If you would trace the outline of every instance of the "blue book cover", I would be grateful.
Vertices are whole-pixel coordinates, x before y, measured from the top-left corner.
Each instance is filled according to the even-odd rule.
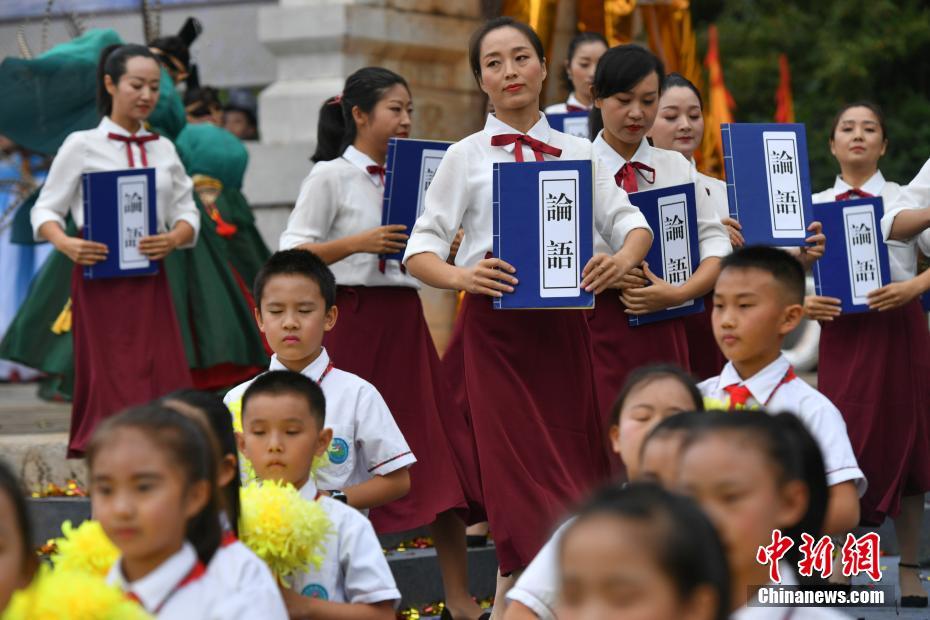
[[[382,220],[382,225],[401,224],[407,226],[407,235],[411,232],[416,220],[423,211],[425,194],[446,151],[452,143],[439,141],[389,138],[385,169]],[[382,259],[401,261],[405,251],[400,251],[392,254],[381,255]]]
[[[157,226],[155,168],[135,168],[124,170],[88,173],[82,174],[84,213],[84,239],[106,244],[110,250],[107,259],[84,269],[84,279],[91,279],[151,275],[157,273],[159,264],[150,260],[138,250],[138,241],[144,237],[156,234]]]
[[[888,250],[883,240],[880,224],[884,211],[881,196],[847,201],[814,204],[814,217],[823,224],[823,231],[827,238],[824,256],[813,267],[816,295],[834,297],[842,300],[841,313],[857,313],[869,311],[867,296],[870,292],[891,283]]]
[[[723,123],[721,127],[730,215],[740,222],[747,245],[790,246],[803,246],[809,234],[806,229],[813,220],[807,145],[804,124],[771,124]]]
[[[655,234],[655,238],[645,259],[654,274],[675,286],[683,285],[700,265],[699,243],[694,183],[680,185],[636,192],[629,194],[630,201],[640,209]],[[703,297],[686,302],[682,305],[643,315],[629,315],[628,322],[633,327],[703,312],[704,302]]]
[[[588,161],[511,162],[493,164],[493,254],[514,266],[519,283],[513,292],[494,299],[494,308],[501,309],[590,308],[594,306],[594,294],[581,289],[582,271],[593,254],[593,195],[592,164]]]
[[[590,140],[589,129],[589,112],[585,111],[574,112],[546,114],[547,121],[552,128],[567,134]]]

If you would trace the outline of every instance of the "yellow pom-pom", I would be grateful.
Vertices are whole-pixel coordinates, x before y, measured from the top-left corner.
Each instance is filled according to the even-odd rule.
[[[710,397],[704,397],[703,401],[705,410],[710,411],[717,410],[721,410],[725,411],[729,410],[729,400],[723,400]]]
[[[332,525],[328,516],[318,502],[305,500],[291,484],[267,481],[248,485],[241,490],[240,540],[262,559],[282,583],[295,573],[305,570],[309,564],[318,569],[321,565],[326,545],[326,540],[332,532]]]
[[[105,577],[119,556],[119,551],[107,536],[99,522],[89,519],[76,528],[72,526],[71,521],[65,521],[62,525],[62,537],[55,540],[56,553],[52,557],[52,562],[56,570],[83,572]]]
[[[118,588],[107,585],[102,578],[88,573],[53,569],[43,566],[29,587],[15,593],[6,611],[2,616],[2,620],[148,620],[152,618],[142,607],[128,599]]]

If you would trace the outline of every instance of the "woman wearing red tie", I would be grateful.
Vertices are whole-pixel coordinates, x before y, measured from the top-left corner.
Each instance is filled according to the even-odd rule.
[[[920,582],[917,560],[924,494],[930,490],[930,449],[927,414],[930,403],[930,334],[917,297],[930,286],[930,271],[916,276],[918,238],[903,241],[887,241],[892,283],[869,294],[870,313],[840,315],[839,299],[815,296],[808,297],[804,306],[809,318],[822,322],[819,354],[818,389],[842,411],[856,457],[869,483],[861,502],[862,524],[879,526],[886,517],[893,518],[901,551],[900,574],[902,606],[926,607],[929,602]],[[829,145],[841,168],[833,187],[812,196],[815,203],[830,202],[882,196],[886,213],[882,221],[883,234],[887,237],[897,211],[894,206],[901,186],[885,180],[877,165],[888,145],[882,111],[869,101],[846,105],[836,114]]]
[[[646,137],[656,119],[664,76],[664,65],[653,53],[638,45],[624,45],[609,49],[599,61],[593,84],[596,109],[591,120],[594,151],[602,167],[610,171],[617,185],[630,193],[694,182],[699,246],[701,263],[688,280],[679,286],[672,285],[654,275],[647,265],[636,269],[620,282],[618,288],[605,291],[598,296],[594,309],[589,313],[595,374],[601,410],[605,412],[610,408],[629,372],[643,365],[655,363],[673,363],[688,369],[689,358],[684,319],[676,318],[636,327],[629,327],[628,316],[655,312],[701,298],[711,290],[718,274],[720,259],[731,251],[728,233],[719,219],[714,200],[704,187],[705,182],[680,152],[652,147]]]
[[[160,67],[148,48],[137,45],[109,46],[102,51],[98,69],[98,105],[103,118],[96,128],[71,134],[60,147],[30,218],[36,239],[49,241],[75,263],[72,280],[75,385],[68,456],[79,457],[97,423],[131,405],[142,403],[177,389],[190,386],[191,378],[161,259],[175,249],[194,245],[201,221],[192,197],[192,184],[171,142],[146,130],[144,124],[159,98]],[[157,274],[149,277],[123,277],[89,280],[83,277],[84,268],[105,259],[114,248],[65,233],[68,213],[80,232],[84,222],[82,179],[84,173],[136,168],[154,167],[156,180],[157,234],[140,239],[139,251],[160,266]]]
[[[538,105],[546,73],[543,47],[536,33],[526,25],[505,16],[486,23],[472,37],[469,52],[471,68],[480,88],[488,95],[496,113],[488,116],[484,129],[450,146],[426,194],[425,208],[407,243],[405,262],[410,273],[433,287],[466,291],[462,309],[464,380],[486,507],[503,575],[520,571],[536,554],[564,508],[608,474],[606,452],[591,448],[605,434],[595,397],[589,349],[590,342],[583,312],[566,310],[494,311],[491,299],[512,293],[522,275],[506,262],[492,256],[492,164],[496,162],[574,160],[594,161],[594,220],[610,251],[596,254],[584,268],[581,287],[599,294],[641,262],[652,239],[645,219],[613,182],[612,174],[595,162],[590,142],[551,129]],[[460,226],[465,232],[453,266],[445,261]]]
[[[545,108],[544,112],[548,114],[590,111],[593,106],[593,101],[591,93],[591,86],[598,61],[608,48],[606,40],[599,32],[582,32],[575,35],[570,41],[564,66],[564,76],[566,85],[570,92],[566,102],[554,104]]]

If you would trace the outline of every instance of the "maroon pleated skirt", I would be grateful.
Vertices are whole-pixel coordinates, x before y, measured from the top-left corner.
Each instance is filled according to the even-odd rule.
[[[485,502],[501,572],[505,575],[529,565],[567,507],[609,476],[606,452],[600,446],[606,431],[599,415],[592,375],[589,334],[583,312],[567,310],[495,311],[489,297],[466,295],[462,306],[464,371],[467,402],[473,423]]]
[[[464,326],[463,313],[459,312],[455,320],[451,336],[441,360],[441,367],[449,409],[443,413],[443,422],[453,453],[468,505],[468,512],[464,517],[468,525],[488,521],[483,495],[481,475],[473,424],[467,398],[464,364]]]
[[[687,316],[682,318],[686,336],[690,369],[693,376],[700,381],[719,375],[727,361],[720,350],[713,334],[712,324],[713,292],[704,297],[704,312]]]
[[[904,306],[890,311],[844,315],[822,325],[819,354],[818,387],[841,411],[858,462],[868,481],[868,490],[861,500],[861,523],[879,526],[886,516],[895,517],[899,514],[901,497],[930,492],[930,446],[927,417],[930,409],[930,332],[918,299]]]
[[[128,407],[148,402],[178,389],[191,387],[192,381],[163,264],[155,276],[84,280],[82,266],[75,265],[72,274],[72,330],[74,346],[75,380],[68,458],[80,458],[94,430],[101,421]]]
[[[466,503],[442,420],[442,412],[451,408],[445,404],[440,363],[425,320],[417,290],[407,287],[340,287],[337,294],[338,319],[335,327],[323,340],[336,367],[355,374],[373,384],[385,400],[399,428],[417,459],[417,463],[410,468],[411,490],[405,497],[371,511],[370,518],[377,531],[383,533],[409,530],[432,523],[438,514],[451,510],[465,511]]]

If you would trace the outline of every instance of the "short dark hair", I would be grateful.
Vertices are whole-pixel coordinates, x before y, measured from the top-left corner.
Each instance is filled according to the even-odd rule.
[[[100,54],[97,67],[97,107],[101,116],[109,116],[112,112],[112,97],[106,89],[105,82],[105,76],[109,76],[114,85],[118,84],[121,77],[125,74],[128,62],[131,58],[138,57],[149,58],[158,63],[156,57],[147,47],[136,44],[113,44],[104,48]]]
[[[527,24],[508,16],[501,16],[488,21],[473,32],[470,39],[468,52],[470,65],[474,76],[480,86],[481,80],[481,46],[485,37],[492,31],[506,27],[514,28],[526,36],[541,62],[545,60],[545,51],[541,40],[535,30]]]
[[[13,515],[19,530],[19,543],[21,547],[23,565],[18,569],[30,577],[37,567],[36,556],[33,550],[33,529],[27,503],[25,491],[19,479],[5,461],[0,460],[0,492],[7,496],[13,508]]]
[[[662,91],[665,75],[665,69],[661,59],[643,46],[635,44],[626,44],[611,48],[600,57],[592,84],[592,92],[595,99],[604,99],[617,93],[630,91],[643,80],[653,73],[657,74],[659,95]],[[589,115],[590,135],[592,139],[604,128],[601,110],[595,106]]]
[[[721,263],[721,273],[727,269],[757,269],[771,274],[776,281],[786,289],[792,299],[792,303],[803,304],[806,287],[804,270],[798,260],[783,250],[773,247],[754,245],[740,248],[724,258]]]
[[[292,394],[302,398],[306,401],[310,413],[322,430],[325,425],[325,397],[321,388],[315,381],[301,374],[287,370],[269,371],[258,376],[247,388],[242,398],[241,408],[243,425],[245,420],[248,401],[259,395],[269,395],[276,396]]]
[[[210,495],[207,503],[201,511],[189,519],[186,528],[186,538],[194,546],[201,562],[208,564],[221,543],[222,532],[220,523],[219,510],[222,500],[217,487],[217,467],[219,461],[215,439],[209,436],[207,428],[201,423],[165,405],[155,402],[149,404],[133,407],[103,421],[95,430],[87,447],[85,456],[88,468],[92,473],[96,457],[109,445],[118,430],[133,428],[141,431],[160,449],[167,453],[171,462],[179,466],[185,472],[188,485],[202,481],[208,482]]]
[[[185,70],[190,70],[190,51],[187,43],[179,35],[170,35],[156,38],[148,43],[149,47],[157,49],[162,53],[175,58],[182,64]],[[169,69],[173,71],[177,70],[173,63]]]
[[[272,277],[280,275],[299,275],[310,279],[317,283],[324,299],[327,311],[335,305],[337,289],[335,278],[332,272],[324,261],[309,250],[297,249],[277,251],[269,257],[256,276],[253,288],[254,301],[260,312],[262,298],[265,286]]]
[[[839,109],[834,118],[830,134],[830,141],[832,142],[842,116],[845,112],[853,108],[862,107],[868,109],[877,117],[882,134],[883,140],[887,140],[888,133],[887,132],[885,117],[883,110],[879,105],[873,102],[865,100],[859,100],[845,105]]]
[[[676,380],[686,389],[693,402],[692,409],[698,411],[703,410],[703,398],[692,376],[677,365],[671,364],[657,364],[637,368],[629,374],[611,409],[609,420],[611,424],[618,424],[620,413],[629,395],[636,389],[658,380],[668,378]]]
[[[709,586],[716,596],[713,618],[723,620],[727,619],[730,602],[730,584],[727,558],[719,535],[710,521],[694,500],[668,491],[653,483],[638,482],[624,486],[610,485],[595,493],[581,508],[576,519],[565,531],[560,546],[560,557],[573,532],[591,518],[606,516],[634,522],[654,530],[656,534],[647,537],[653,559],[673,584],[680,599],[690,599],[699,587]]]

